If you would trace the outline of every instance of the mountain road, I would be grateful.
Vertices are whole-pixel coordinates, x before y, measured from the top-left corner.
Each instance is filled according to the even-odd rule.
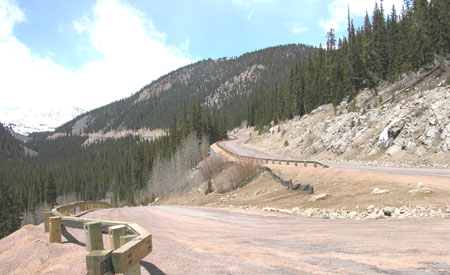
[[[422,168],[408,168],[396,167],[376,166],[360,165],[325,162],[325,164],[331,167],[353,170],[370,172],[388,174],[406,175],[415,176],[429,176],[445,178],[450,178],[450,169]],[[236,136],[236,139],[229,140],[221,142],[221,145],[227,149],[237,154],[245,156],[267,159],[282,159],[289,160],[289,158],[267,153],[245,146],[245,142],[250,138],[247,136]]]

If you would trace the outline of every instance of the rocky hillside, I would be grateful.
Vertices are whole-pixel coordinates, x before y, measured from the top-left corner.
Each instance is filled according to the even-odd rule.
[[[114,130],[143,129],[141,128],[155,129],[159,128],[167,129],[174,117],[181,117],[185,108],[189,113],[196,102],[200,102],[203,108],[213,111],[224,110],[229,113],[240,109],[243,99],[254,93],[262,93],[272,88],[279,82],[288,78],[289,70],[300,60],[305,60],[316,49],[309,46],[294,44],[269,48],[245,54],[239,57],[214,60],[209,59],[186,66],[164,76],[144,87],[132,96],[84,114],[56,129],[56,132],[79,134],[99,132],[107,132]]]
[[[334,162],[365,163],[376,165],[428,166],[445,167],[450,167],[450,94],[448,60],[444,70],[427,78],[416,85],[406,88],[421,78],[423,72],[405,75],[403,79],[393,85],[383,85],[378,88],[378,92],[367,90],[360,92],[356,98],[350,102],[344,101],[336,107],[330,104],[319,107],[307,115],[283,122],[265,130],[260,134],[249,129],[239,130],[244,134],[252,134],[248,146],[297,159],[317,159]]]

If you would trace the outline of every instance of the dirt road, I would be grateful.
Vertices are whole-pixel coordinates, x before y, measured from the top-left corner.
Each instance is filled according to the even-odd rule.
[[[389,174],[407,175],[418,176],[430,176],[437,177],[450,178],[450,169],[407,168],[393,167],[376,166],[356,165],[345,164],[329,163],[328,162],[324,163],[332,167],[340,168],[345,169],[371,172]],[[252,148],[246,147],[243,143],[250,137],[244,136],[237,136],[236,135],[237,139],[227,141],[220,143],[229,150],[233,152],[241,155],[254,157],[261,158],[265,158],[270,159],[275,158],[290,159],[278,156],[265,153]]]
[[[433,219],[388,221],[384,220],[372,221],[334,220],[313,219],[277,214],[237,210],[206,208],[163,206],[147,207],[112,209],[96,211],[87,215],[98,218],[138,222],[153,234],[154,251],[144,259],[142,270],[144,275],[150,270],[154,274],[274,274],[334,273],[349,274],[388,273],[393,274],[450,273],[450,219]]]
[[[307,218],[296,216],[245,210],[168,206],[155,206],[151,207],[121,208],[98,210],[84,216],[102,219],[137,222],[153,234],[153,252],[141,261],[141,274],[356,274],[450,274],[450,219],[390,220],[332,220]],[[85,274],[85,257],[84,230],[68,228],[63,230],[62,244],[49,243],[48,234],[44,234],[42,224],[38,226],[27,226],[0,241],[0,274]],[[104,235],[105,248],[109,248],[107,235]]]

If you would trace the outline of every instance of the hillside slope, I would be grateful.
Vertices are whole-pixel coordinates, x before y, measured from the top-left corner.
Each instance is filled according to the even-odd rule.
[[[243,99],[254,93],[260,93],[272,88],[277,83],[287,78],[290,69],[300,60],[304,60],[316,50],[309,46],[297,44],[273,47],[245,54],[239,57],[214,60],[209,59],[186,66],[164,76],[144,87],[131,97],[118,101],[84,114],[56,129],[56,132],[79,134],[96,132],[100,131],[107,132],[113,130],[138,129],[147,128],[154,129],[158,128],[167,129],[174,117],[181,117],[183,108],[189,112],[194,103],[200,102],[203,108],[214,110],[226,109],[228,113],[240,108]]]
[[[314,159],[335,162],[368,163],[374,165],[431,166],[440,167],[449,167],[450,159],[450,86],[443,86],[449,77],[448,64],[446,71],[437,76],[431,76],[419,84],[408,89],[402,93],[398,93],[410,82],[414,82],[420,75],[419,73],[410,75],[394,85],[387,85],[380,87],[378,93],[368,90],[363,91],[351,102],[344,101],[336,107],[330,104],[319,107],[307,115],[282,122],[260,134],[252,129],[240,129],[239,133],[253,136],[246,144],[253,148],[296,159]]]

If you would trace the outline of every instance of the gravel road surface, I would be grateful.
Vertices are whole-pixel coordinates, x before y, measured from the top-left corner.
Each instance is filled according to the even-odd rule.
[[[347,164],[329,163],[325,163],[326,164],[331,167],[353,170],[373,172],[377,173],[392,174],[404,175],[427,176],[441,177],[446,178],[450,178],[450,169],[442,169],[420,168],[407,168],[393,167],[377,166],[355,165]],[[284,159],[289,159],[289,158],[273,155],[256,150],[252,148],[246,147],[243,143],[250,138],[246,136],[237,136],[236,135],[237,139],[226,141],[220,144],[225,147],[229,150],[233,152],[241,155],[255,157],[260,158],[275,159],[279,158]]]
[[[137,222],[153,234],[153,252],[143,260],[141,270],[143,274],[310,274],[316,273],[355,274],[450,274],[450,219],[390,220],[363,221],[314,219],[288,215],[252,211],[206,208],[165,206],[97,210],[86,215],[97,218]]]

